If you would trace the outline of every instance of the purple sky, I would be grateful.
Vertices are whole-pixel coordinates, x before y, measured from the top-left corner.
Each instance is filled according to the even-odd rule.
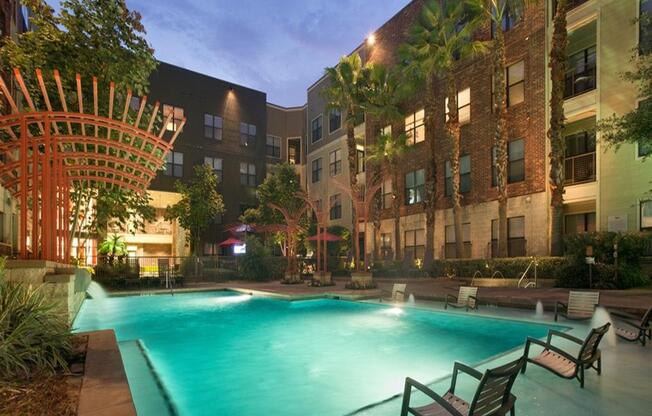
[[[128,7],[142,13],[148,40],[155,50],[158,59],[205,74],[267,92],[269,101],[286,107],[305,104],[307,87],[321,76],[325,67],[334,65],[341,55],[351,52],[362,40],[407,4],[409,0],[158,0],[127,0]]]

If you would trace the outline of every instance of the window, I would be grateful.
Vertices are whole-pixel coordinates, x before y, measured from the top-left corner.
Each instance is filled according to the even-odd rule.
[[[524,101],[524,61],[520,61],[508,67],[506,73],[506,79],[507,91],[506,98],[508,107],[520,103]]]
[[[301,138],[289,138],[288,141],[288,164],[301,164]]]
[[[640,222],[640,226],[641,230],[652,230],[652,200],[647,201],[642,201],[640,204],[640,216],[641,218]]]
[[[460,193],[466,193],[470,192],[471,186],[471,162],[470,155],[464,155],[460,157]],[[453,194],[452,171],[451,164],[448,160],[445,165],[445,196],[450,196]]]
[[[425,190],[425,170],[420,168],[419,170],[408,172],[405,177],[405,201],[406,205],[411,205],[419,203],[423,201],[424,194]]]
[[[522,256],[526,256],[526,244],[524,228],[524,216],[517,217],[508,218],[508,256],[513,257]],[[498,241],[499,227],[498,220],[496,219],[491,222],[491,234],[492,242],[491,246],[492,252],[492,257],[496,257],[498,254]]]
[[[523,1],[519,1],[516,7],[510,7],[510,2],[505,2],[503,16],[501,24],[502,29],[504,32],[512,29],[520,22],[522,18],[523,8]],[[492,32],[492,37],[495,33],[495,25],[493,19],[492,20],[491,26]],[[496,9],[492,7],[492,14],[496,15]]]
[[[365,154],[364,150],[360,149],[357,149],[356,154],[356,171],[357,173],[361,173],[365,172]]]
[[[221,158],[205,157],[204,159],[204,163],[210,167],[212,168],[216,175],[218,180],[218,183],[221,183],[223,178],[222,160]]]
[[[166,155],[165,162],[165,176],[183,177],[183,153],[171,151]]]
[[[204,114],[204,137],[221,141],[223,136],[223,121],[222,117],[216,115],[208,114]]]
[[[470,88],[467,88],[461,91],[458,91],[457,95],[458,109],[458,119],[460,124],[464,124],[469,122],[471,118],[471,103]],[[446,120],[448,120],[448,98],[446,98],[445,102]]]
[[[203,253],[205,256],[209,256],[218,255],[219,253],[219,244],[215,243],[204,243],[204,248]]]
[[[639,50],[641,54],[646,54],[652,51],[652,1],[648,0],[639,0],[639,7],[640,16],[639,23]]]
[[[339,219],[342,217],[342,207],[341,194],[335,194],[330,197],[330,220],[334,220]]]
[[[341,128],[342,118],[340,109],[331,109],[329,112],[329,133],[332,133]]]
[[[380,134],[387,136],[391,136],[392,134],[392,127],[391,125],[387,125],[380,130]],[[406,124],[407,126],[407,123]]]
[[[334,176],[340,174],[342,171],[342,162],[341,149],[337,149],[329,153],[329,175]]]
[[[240,164],[240,177],[241,185],[248,186],[256,186],[256,168],[255,164],[242,162]]]
[[[457,256],[455,229],[455,225],[447,225],[445,228],[445,243],[444,252],[445,258],[456,258]],[[471,258],[471,230],[470,223],[462,223],[462,234],[463,238],[464,248],[463,258]]]
[[[425,140],[424,114],[424,108],[409,115],[405,119],[405,130],[407,137],[407,144],[412,145],[421,142]],[[389,127],[389,134],[391,134],[391,126],[387,126]]]
[[[177,131],[184,117],[184,109],[180,107],[176,107],[171,105],[163,104],[163,112],[164,120],[167,120],[168,115],[172,113],[172,117],[166,126],[166,130],[171,131]]]
[[[565,77],[565,83],[564,98],[569,98],[578,95],[596,88],[596,48],[595,45],[567,57],[567,69]]]
[[[387,179],[383,181],[381,190],[382,196],[382,208],[387,209],[392,207],[393,197],[392,187],[392,183],[391,179]]]
[[[273,135],[268,135],[266,138],[266,151],[267,155],[276,158],[280,158],[281,154],[281,138]]]
[[[380,254],[383,259],[388,259],[393,256],[392,239],[392,233],[381,233],[380,240]]]
[[[592,232],[596,231],[596,212],[588,212],[590,213],[571,214],[565,216],[565,221],[564,228],[565,234],[576,234],[588,232]]]
[[[404,234],[405,245],[404,243],[405,250],[404,254],[405,258],[419,259],[423,259],[425,252],[425,229],[416,229],[414,230],[406,230]]]
[[[256,132],[256,125],[240,122],[240,142],[241,146],[255,146]]]
[[[322,115],[320,115],[311,121],[311,130],[312,134],[311,138],[311,142],[314,143],[322,139]]]
[[[508,162],[507,183],[513,183],[523,181],[525,178],[525,174],[524,139],[519,139],[517,140],[513,140],[508,143]],[[492,146],[492,186],[498,186],[497,173],[497,146]]]
[[[565,172],[565,184],[574,184],[594,181],[596,176],[596,158],[595,154],[596,146],[595,132],[589,131],[581,131],[581,132],[565,136],[565,141],[566,145],[564,166]]]
[[[322,160],[323,159],[320,158],[316,159],[311,162],[312,170],[312,183],[315,183],[320,181],[321,180],[322,170]]]

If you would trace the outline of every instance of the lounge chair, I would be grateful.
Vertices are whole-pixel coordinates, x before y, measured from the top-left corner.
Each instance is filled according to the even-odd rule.
[[[577,378],[582,388],[584,387],[584,370],[594,368],[599,376],[601,373],[601,353],[598,347],[602,338],[608,331],[611,324],[608,323],[598,328],[593,328],[584,341],[563,332],[553,330],[549,330],[547,341],[545,342],[529,337],[527,339],[525,349],[525,355],[527,361],[540,366],[563,378],[570,379]],[[569,340],[582,346],[576,355],[572,355],[566,351],[551,344],[553,335],[562,338]],[[533,358],[529,358],[529,352],[531,344],[536,344],[545,348],[540,354]],[[521,370],[524,374],[527,364],[527,362]]]
[[[610,312],[611,317],[614,318],[614,329],[616,334],[621,338],[631,342],[641,342],[644,347],[647,339],[652,339],[652,306],[645,313],[641,319],[637,318],[636,316],[617,311]]]
[[[472,368],[458,362],[454,364],[453,374],[450,388],[442,397],[422,384],[410,378],[406,378],[402,405],[401,416],[406,416],[410,414],[418,416],[443,416],[447,415],[460,416],[476,416],[483,415],[502,416],[509,413],[514,416],[515,412],[514,405],[517,398],[510,392],[519,371],[525,363],[525,356],[497,368],[486,370],[484,374]],[[455,395],[457,375],[461,371],[479,380],[479,384],[471,402],[467,402]],[[431,403],[417,407],[410,407],[410,401],[413,386],[435,401]]]
[[[466,310],[473,309],[477,310],[478,307],[477,302],[478,301],[477,297],[478,287],[470,286],[459,286],[459,293],[457,297],[453,295],[447,294],[445,300],[445,310],[450,306],[456,308],[466,308]]]
[[[405,293],[406,288],[406,284],[399,284],[395,283],[391,291],[383,290],[381,292],[381,296],[380,301],[382,302],[384,294],[392,295],[389,299],[392,302],[401,302],[406,300]]]
[[[592,318],[596,307],[599,303],[600,292],[576,291],[570,291],[569,294],[568,303],[556,302],[554,320],[557,321],[559,315],[572,320],[583,320]]]

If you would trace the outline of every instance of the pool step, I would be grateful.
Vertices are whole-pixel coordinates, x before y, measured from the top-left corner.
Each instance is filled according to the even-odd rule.
[[[168,395],[152,368],[143,346],[139,340],[131,340],[119,342],[119,347],[125,367],[129,384],[137,411],[138,415],[176,416],[177,412],[170,400]]]

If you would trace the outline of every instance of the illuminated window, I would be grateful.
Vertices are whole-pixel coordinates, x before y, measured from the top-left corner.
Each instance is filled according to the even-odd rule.
[[[251,146],[255,146],[256,132],[256,125],[240,122],[240,142],[241,146],[245,146],[246,147]]]
[[[419,203],[423,201],[424,194],[425,190],[425,170],[423,169],[413,171],[409,172],[405,175],[405,201],[406,205],[411,205]]]
[[[381,190],[382,196],[382,208],[385,209],[392,207],[393,198],[392,183],[391,179],[387,179],[383,181]]]
[[[469,122],[471,118],[471,103],[470,88],[467,88],[461,91],[458,91],[457,95],[458,113],[459,124],[464,124]],[[448,120],[448,97],[446,97],[445,102],[446,120]]]
[[[163,112],[164,120],[167,120],[168,115],[172,113],[172,117],[166,126],[166,130],[171,131],[177,131],[184,117],[184,109],[180,107],[176,107],[171,105],[163,104]]]
[[[524,101],[524,61],[520,61],[508,67],[506,73],[507,97],[506,96],[507,106],[515,105]]]
[[[407,145],[412,145],[424,141],[425,139],[424,114],[425,114],[423,109],[409,115],[405,119],[405,130],[407,137]],[[389,128],[389,134],[391,134],[391,125],[382,130]]]

